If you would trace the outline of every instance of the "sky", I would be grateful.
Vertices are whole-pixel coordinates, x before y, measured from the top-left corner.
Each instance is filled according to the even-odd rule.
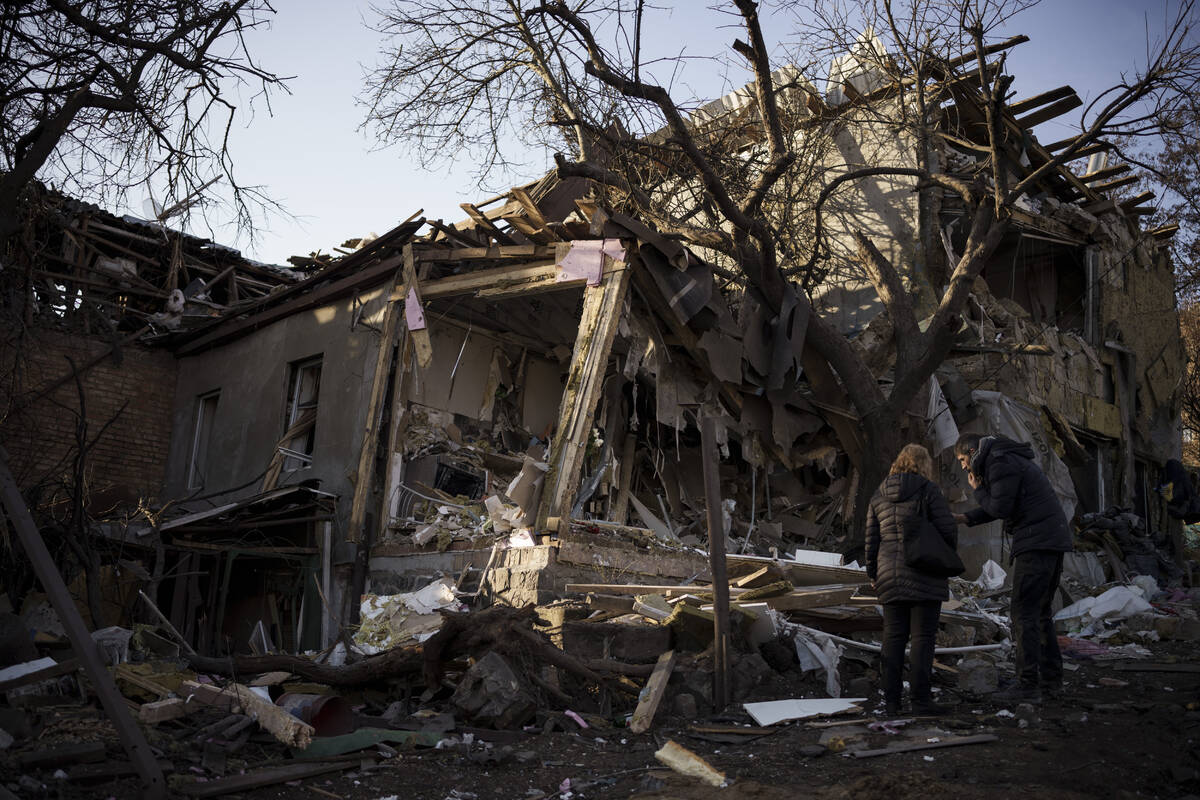
[[[408,162],[398,148],[379,148],[361,125],[366,111],[355,101],[362,91],[365,69],[374,63],[380,37],[363,23],[374,18],[369,2],[358,0],[280,0],[270,29],[251,33],[247,43],[261,65],[277,74],[290,77],[290,93],[273,96],[270,112],[259,102],[252,118],[243,118],[231,137],[236,169],[243,183],[260,185],[292,215],[269,217],[255,241],[238,238],[233,230],[194,231],[232,245],[259,261],[283,264],[289,255],[329,251],[349,238],[383,233],[421,209],[426,217],[456,221],[465,217],[458,203],[479,201],[496,193],[475,186],[470,165],[459,161],[447,170],[429,173]],[[1145,59],[1148,23],[1152,34],[1162,34],[1164,0],[1046,0],[1013,20],[1003,36],[1025,33],[1032,40],[1010,51],[1009,65],[1018,99],[1069,83],[1086,102]],[[730,18],[706,11],[707,2],[688,0],[647,26],[648,46],[663,52],[711,53],[727,47],[737,34],[724,25]],[[697,62],[682,78],[693,91],[713,99],[729,89],[711,67]],[[539,177],[551,164],[550,157],[535,153],[525,173],[487,187],[498,190]],[[1043,143],[1065,138],[1073,132],[1066,122],[1050,121],[1035,131]],[[767,25],[766,37],[787,33],[783,26]]]

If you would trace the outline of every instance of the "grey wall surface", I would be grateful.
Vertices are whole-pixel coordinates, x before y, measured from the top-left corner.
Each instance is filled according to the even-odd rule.
[[[290,363],[321,355],[322,371],[319,393],[312,466],[281,473],[279,486],[314,478],[320,479],[322,490],[340,494],[339,511],[347,511],[354,488],[350,476],[356,468],[372,385],[384,303],[384,287],[339,300],[330,305],[287,317],[226,345],[180,360],[165,496],[182,499],[192,494],[208,494],[250,482],[250,486],[217,499],[224,503],[256,493],[284,429]],[[187,489],[187,477],[198,396],[220,390],[210,453],[210,478],[202,491]]]

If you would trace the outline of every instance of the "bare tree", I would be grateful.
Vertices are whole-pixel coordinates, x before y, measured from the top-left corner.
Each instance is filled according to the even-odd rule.
[[[283,87],[280,78],[258,66],[245,45],[245,31],[265,24],[273,10],[267,0],[202,0],[184,3],[156,0],[35,0],[4,4],[0,13],[0,134],[0,244],[20,229],[19,206],[26,188],[35,180],[52,180],[68,193],[111,203],[120,202],[133,186],[147,186],[165,193],[164,211],[185,209],[202,201],[207,190],[220,179],[241,228],[253,228],[254,213],[271,204],[257,187],[241,185],[235,178],[228,136],[243,92],[265,98],[270,90]]]
[[[795,46],[774,66],[756,1],[738,0],[720,6],[742,31],[731,45],[750,81],[745,104],[724,113],[673,97],[670,83],[654,80],[679,64],[643,62],[641,28],[648,7],[640,0],[574,3],[510,0],[434,5],[414,0],[393,0],[380,29],[394,37],[386,58],[369,82],[369,117],[383,138],[398,141],[426,160],[469,146],[485,150],[484,168],[506,163],[507,130],[523,129],[526,143],[558,144],[558,174],[591,178],[610,201],[630,208],[665,233],[717,254],[756,301],[777,313],[793,306],[808,321],[803,366],[814,395],[822,406],[842,409],[828,417],[859,472],[854,531],[861,531],[865,503],[907,435],[907,412],[951,349],[973,282],[1005,234],[1022,200],[1044,192],[1050,179],[1104,136],[1151,134],[1195,86],[1199,67],[1191,30],[1192,2],[1187,1],[1151,49],[1146,67],[1096,98],[1070,144],[1029,164],[1022,136],[1007,108],[1013,77],[1004,71],[1004,50],[1021,40],[992,43],[992,31],[1029,3],[1018,0],[912,0],[903,7],[891,2],[780,4],[796,14]],[[885,384],[869,366],[867,356],[814,308],[811,292],[831,270],[847,269],[870,283],[890,318],[894,368]],[[961,208],[959,232],[945,241],[924,209],[913,248],[898,247],[840,204],[869,181],[889,181],[880,203],[900,203],[903,195],[952,195]],[[892,159],[882,145],[869,153],[849,151],[869,135],[892,136]],[[956,147],[966,159],[931,159],[935,135]],[[940,269],[917,280],[914,263],[936,264],[938,251],[945,252]],[[814,89],[827,75],[830,94]],[[808,191],[782,195],[800,182]]]

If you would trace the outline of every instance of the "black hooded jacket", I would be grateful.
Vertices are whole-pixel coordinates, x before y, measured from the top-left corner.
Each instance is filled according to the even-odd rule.
[[[1032,550],[1068,552],[1073,549],[1072,535],[1060,503],[1046,475],[1033,460],[1034,452],[1029,444],[1016,442],[1000,436],[983,437],[969,467],[981,483],[975,491],[975,500],[980,506],[965,513],[971,526],[998,519],[1004,520],[1012,538],[1011,552],[1013,557]]]
[[[949,598],[947,579],[918,571],[905,563],[903,537],[906,530],[914,530],[918,521],[918,508],[923,507],[925,514],[952,548],[957,545],[957,527],[947,502],[937,486],[914,472],[888,475],[872,498],[868,509],[865,542],[866,571],[875,585],[881,603],[943,601]]]

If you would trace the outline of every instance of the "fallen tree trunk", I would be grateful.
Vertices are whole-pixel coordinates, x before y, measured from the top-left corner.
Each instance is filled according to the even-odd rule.
[[[422,672],[427,687],[440,684],[444,663],[464,655],[481,656],[491,649],[512,657],[518,662],[531,660],[537,664],[551,664],[588,682],[636,694],[631,688],[606,676],[604,672],[639,676],[648,672],[652,665],[627,665],[609,659],[587,663],[557,648],[545,635],[534,629],[535,607],[517,608],[494,606],[477,612],[465,613],[442,612],[444,619],[441,630],[423,644],[408,644],[341,666],[318,664],[304,657],[284,654],[219,658],[190,654],[186,656],[191,667],[198,671],[234,676],[280,671],[290,672],[306,680],[338,687],[358,686]]]
[[[394,648],[351,664],[336,666],[316,663],[310,659],[299,656],[281,654],[257,656],[238,655],[226,658],[218,658],[190,654],[186,656],[191,667],[197,671],[232,676],[278,671],[290,672],[307,680],[332,686],[358,686],[394,677],[421,671],[423,663],[422,648],[418,645]]]

